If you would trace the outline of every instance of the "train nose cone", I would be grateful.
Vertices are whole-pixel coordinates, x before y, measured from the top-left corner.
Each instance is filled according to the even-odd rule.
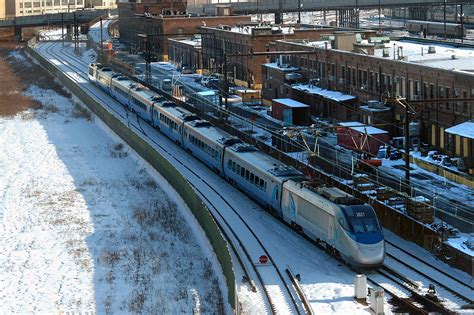
[[[358,260],[362,266],[371,267],[381,266],[383,263],[385,255],[385,247],[383,243],[379,244],[360,246],[357,252]]]

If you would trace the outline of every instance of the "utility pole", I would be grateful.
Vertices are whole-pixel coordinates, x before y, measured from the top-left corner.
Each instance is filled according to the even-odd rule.
[[[148,83],[151,83],[151,52],[150,37],[148,33],[146,35],[146,43],[145,41],[146,49],[146,79]]]
[[[379,29],[379,33],[380,31],[383,35],[382,31],[381,22],[381,0],[379,0],[378,5],[378,17]]]
[[[405,152],[406,156],[405,163],[405,171],[406,191],[408,196],[411,196],[410,189],[411,191],[410,174],[410,121],[409,114],[410,116],[408,103],[405,103]]]
[[[73,17],[73,32],[74,42],[75,52],[77,55],[78,51],[78,28],[76,16],[76,12],[74,10]]]
[[[225,103],[225,107],[228,108],[228,92],[229,86],[228,81],[227,64],[227,54],[228,53],[224,52],[224,89]]]
[[[460,4],[460,18],[461,30],[462,34],[461,37],[461,41],[463,44],[464,36],[464,21],[463,14],[464,16],[463,9],[463,4]]]
[[[103,30],[102,28],[103,26],[102,21],[102,17],[100,17],[100,43],[101,51],[103,51],[103,33],[102,35]]]
[[[62,40],[62,45],[64,48],[64,13],[61,13],[61,26],[62,38],[61,36]]]
[[[446,41],[447,39],[447,33],[446,16],[446,0],[444,0],[443,13],[444,19],[443,17],[444,23],[444,35]]]
[[[301,24],[301,0],[298,0],[298,22],[296,23]]]

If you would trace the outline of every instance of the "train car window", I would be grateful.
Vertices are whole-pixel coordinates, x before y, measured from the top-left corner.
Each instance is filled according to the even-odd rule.
[[[253,185],[255,177],[253,173],[250,173],[250,181]]]
[[[354,232],[356,233],[377,232],[378,230],[378,225],[374,218],[363,218],[365,219],[359,218],[354,218],[351,220],[351,224]]]
[[[245,173],[245,169],[243,166],[241,169],[240,176],[243,177],[244,177]]]
[[[346,230],[349,230],[349,228],[345,220],[344,221],[344,217],[343,219],[342,217],[338,219],[338,221],[342,227]]]
[[[276,199],[278,202],[279,198],[279,190],[277,186],[276,191]]]
[[[227,164],[229,169],[231,169],[231,165],[232,161],[229,159]]]
[[[238,163],[237,165],[237,174],[240,174],[241,168],[241,167]]]
[[[249,178],[249,174],[250,174],[248,170],[245,170],[245,178],[248,182]]]

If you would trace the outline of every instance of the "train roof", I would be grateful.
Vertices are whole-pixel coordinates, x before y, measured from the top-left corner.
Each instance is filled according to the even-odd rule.
[[[263,172],[270,173],[276,177],[283,178],[300,177],[304,175],[294,168],[287,165],[272,157],[267,154],[263,153],[253,146],[245,143],[238,143],[229,147],[229,151],[233,152],[233,155],[238,157],[246,161],[254,167],[259,169]]]
[[[136,85],[136,82],[125,76],[119,76],[117,77],[113,77],[112,80],[112,85],[115,82],[116,85],[120,85],[127,89],[134,85]]]
[[[184,109],[180,107],[172,106],[166,107],[168,106],[162,106],[161,109],[161,111],[167,113],[169,117],[170,116],[177,118],[183,121],[184,121],[188,120],[186,119],[193,116],[193,114],[185,109]]]
[[[220,129],[215,127],[206,120],[195,120],[187,123],[194,131],[200,134],[204,137],[216,142],[220,143],[221,145],[225,145],[228,141],[225,140],[236,139],[226,132]]]
[[[359,205],[363,204],[362,201],[347,193],[336,187],[327,187],[324,183],[320,182],[310,182],[306,180],[300,181],[294,181],[287,186],[293,191],[308,200],[312,200],[312,198],[323,198],[333,203],[346,206]],[[315,193],[318,197],[314,196]]]
[[[155,96],[158,95],[158,94],[145,87],[141,86],[135,86],[133,89],[135,95],[138,95],[144,99],[152,101]]]

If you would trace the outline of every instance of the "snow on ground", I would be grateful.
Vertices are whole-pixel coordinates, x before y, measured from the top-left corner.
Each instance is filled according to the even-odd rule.
[[[65,27],[62,31],[61,28],[53,28],[51,29],[44,29],[39,31],[40,37],[41,38],[43,38],[47,40],[61,40],[64,33],[65,36],[67,34],[67,30]]]
[[[0,282],[0,313],[54,313],[72,311],[122,314],[143,312],[149,314],[182,313],[222,313],[225,302],[219,284],[215,259],[202,233],[192,226],[189,211],[157,174],[132,151],[81,106],[51,90],[45,90],[32,86],[26,93],[43,104],[41,110],[24,112],[12,118],[0,118]]]
[[[101,39],[101,34],[100,21],[98,21],[89,28],[89,33],[88,31],[89,36],[94,42],[99,43],[100,43]],[[102,39],[104,42],[110,39],[110,37],[108,31],[108,26],[113,21],[109,19],[106,19],[102,20]]]

